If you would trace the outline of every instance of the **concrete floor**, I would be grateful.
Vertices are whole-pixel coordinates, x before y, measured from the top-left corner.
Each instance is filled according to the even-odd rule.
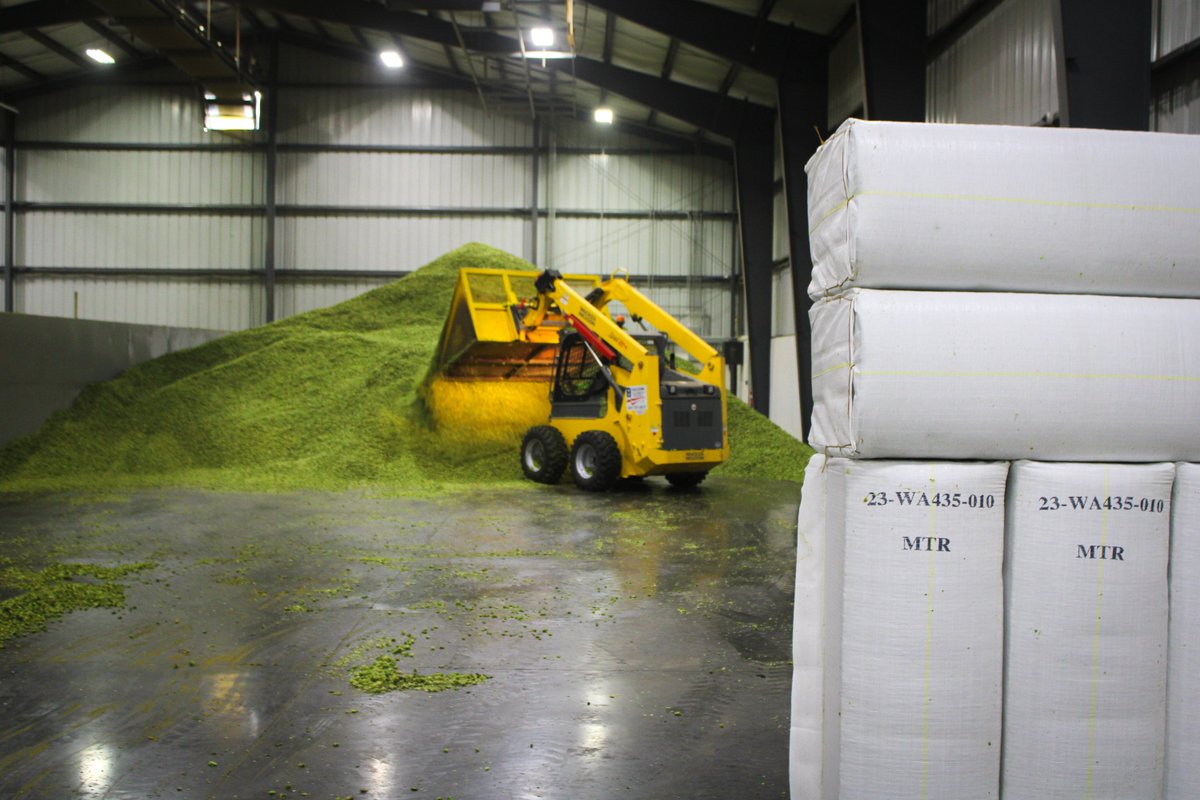
[[[676,493],[659,480],[598,497],[568,487],[530,487],[436,500],[380,499],[351,494],[240,495],[182,491],[144,491],[112,496],[0,497],[0,554],[21,564],[89,560],[109,566],[150,559],[156,567],[126,578],[127,609],[77,611],[0,650],[0,798],[457,798],[786,798],[792,584],[798,487],[717,478],[696,493]],[[348,669],[383,654],[380,639],[414,637],[413,658],[399,658],[403,670],[481,672],[491,679],[460,691],[366,694],[348,685]]]

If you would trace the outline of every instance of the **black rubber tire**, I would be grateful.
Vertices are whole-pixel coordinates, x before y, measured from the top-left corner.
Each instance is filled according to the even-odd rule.
[[[694,488],[704,481],[708,473],[706,472],[675,472],[666,474],[667,481],[674,487],[682,489],[687,488]]]
[[[557,484],[565,471],[568,457],[568,449],[564,438],[558,430],[548,425],[534,426],[527,432],[522,442],[521,453],[521,466],[526,477],[533,481],[545,484]]]
[[[587,491],[601,492],[610,489],[620,476],[622,459],[617,443],[611,435],[603,431],[593,430],[584,432],[577,436],[571,450],[569,466],[572,477],[577,486]]]

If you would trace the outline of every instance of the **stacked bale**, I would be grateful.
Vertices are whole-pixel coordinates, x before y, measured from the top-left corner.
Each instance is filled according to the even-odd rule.
[[[1054,800],[1072,798],[1155,798],[1161,794],[1166,703],[1167,573],[1170,499],[1175,464],[1093,464],[1014,462],[1009,482],[1006,565],[1006,665],[1002,787],[1008,800]]]
[[[1200,796],[1200,709],[1195,698],[1196,687],[1200,684],[1200,464],[1179,464],[1177,470],[1171,509],[1170,612],[1168,658],[1168,681],[1164,800],[1186,800]]]
[[[1160,795],[1166,742],[1167,540],[1174,464],[1156,463],[1200,458],[1200,137],[1135,133],[850,121],[823,145],[807,166],[813,270],[811,285],[814,408],[810,444],[830,457],[809,466],[826,471],[825,479],[807,484],[800,520],[802,540],[820,540],[822,601],[807,620],[801,601],[812,594],[812,566],[797,571],[797,695],[822,687],[821,702],[793,697],[793,797],[1150,797]],[[874,504],[893,501],[923,470],[974,485],[963,469],[1000,470],[992,527],[971,516],[997,553],[1007,543],[1006,560],[975,551],[970,580],[954,588],[953,606],[995,608],[993,617],[946,619],[939,584],[893,580],[906,544],[935,537],[865,538]],[[971,671],[976,681],[956,716],[937,716],[934,691],[912,692],[906,705],[894,671],[906,663],[923,663],[922,686],[940,663]],[[857,573],[880,545],[896,559],[864,593]],[[1003,666],[1003,747],[971,751],[972,731],[1000,730]],[[850,474],[894,475],[893,469],[913,471],[904,488],[848,480]],[[930,637],[928,630],[957,627],[951,637]],[[1181,659],[1179,688],[1193,685]],[[861,704],[850,691],[865,690],[872,702]],[[1175,796],[1200,796],[1194,782]],[[915,532],[916,518],[891,523]],[[874,649],[887,659],[855,658]],[[1006,622],[1005,648],[994,647]],[[919,770],[918,789],[904,782]]]

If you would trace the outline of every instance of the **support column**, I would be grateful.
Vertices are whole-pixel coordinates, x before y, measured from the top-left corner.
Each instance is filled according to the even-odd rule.
[[[819,145],[818,134],[825,135],[828,115],[828,49],[823,52],[810,52],[794,61],[776,83],[782,147],[782,172],[787,221],[789,253],[792,275],[792,289],[802,438],[806,440],[809,432],[813,405],[809,311],[811,303],[807,290],[812,266],[808,231],[807,184],[804,166]]]
[[[898,2],[894,0],[857,0],[857,12],[863,68],[865,94],[864,103],[866,118],[873,120],[925,122],[926,44],[926,1]]]
[[[752,122],[748,122],[735,140],[734,152],[740,236],[745,282],[746,316],[751,365],[751,392],[754,409],[765,415],[769,414],[772,287],[773,166],[775,145],[775,113],[757,115]]]
[[[541,137],[541,122],[540,118],[535,117],[533,121],[532,134],[532,153],[530,199],[530,239],[529,262],[537,266],[538,250],[539,183],[539,172]]]
[[[277,210],[276,205],[278,109],[278,71],[279,49],[278,37],[273,36],[271,41],[267,93],[267,135],[265,175],[265,232],[263,281],[265,296],[265,323],[275,321],[275,273],[276,259],[275,255]]]
[[[1060,125],[1064,127],[1095,128],[1122,130],[1149,130],[1149,112],[1151,97],[1151,42],[1152,0],[1055,0],[1052,4],[1056,45]]]
[[[15,290],[14,279],[15,257],[15,173],[16,164],[15,141],[16,113],[6,108],[3,112],[3,127],[5,158],[4,221],[4,277],[3,284],[4,292],[3,311],[12,313],[15,309]]]

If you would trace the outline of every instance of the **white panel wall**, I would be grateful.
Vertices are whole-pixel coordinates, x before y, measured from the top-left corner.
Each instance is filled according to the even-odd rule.
[[[1046,0],[1006,0],[947,50],[927,70],[926,120],[933,122],[984,123],[1029,125],[1057,114],[1058,108],[1054,34],[1050,3]]]
[[[262,158],[256,154],[240,152],[179,152],[76,150],[30,150],[18,148],[16,173],[19,179],[17,190],[19,200],[37,202],[189,204],[261,204],[263,196]],[[20,135],[26,139],[24,128],[19,126]]]
[[[248,278],[221,282],[186,279],[161,279],[22,275],[16,284],[16,309],[24,313],[66,317],[75,317],[76,302],[80,319],[119,320],[134,323],[226,330],[237,330],[262,324],[264,303],[261,285]]]
[[[786,198],[782,186],[773,195],[772,258],[774,263],[779,263],[784,260],[790,260],[790,245],[788,231]]]
[[[16,217],[17,262],[22,266],[119,268],[246,269],[260,268],[262,263],[262,222],[260,218],[231,215],[28,211]]]
[[[281,318],[304,312],[333,305],[352,298],[386,283],[387,279],[375,280],[331,280],[292,282],[276,285],[276,311]]]
[[[790,335],[774,337],[771,342],[771,364],[770,417],[773,422],[798,439],[802,436],[801,430],[800,399],[796,350],[796,336]]]
[[[98,86],[85,89],[53,93],[40,98],[22,101],[17,130],[19,140],[45,140],[79,142],[132,142],[156,144],[228,144],[235,140],[221,134],[203,132],[202,110],[193,89],[185,87],[164,87]]]
[[[1154,20],[1154,31],[1155,39],[1152,57],[1158,58],[1200,38],[1200,4],[1195,0],[1157,0],[1156,16]]]
[[[519,207],[528,205],[530,157],[515,155],[332,152],[328,153],[284,153],[279,156],[277,202],[281,204],[404,207]]]
[[[772,292],[774,300],[772,310],[772,336],[790,336],[795,334],[794,300],[792,278],[793,271],[790,266],[776,271],[773,276]]]
[[[1152,126],[1154,130],[1164,132],[1194,134],[1200,134],[1200,78],[1195,78],[1180,85],[1172,87],[1158,96],[1152,109]]]
[[[556,156],[543,177],[550,182],[548,187],[556,209],[582,209],[687,211],[696,210],[730,212],[735,210],[731,167],[728,163],[687,155],[614,155],[599,153],[584,155],[560,154]]]
[[[280,217],[277,222],[276,259],[278,269],[414,270],[464,243],[480,242],[520,256],[524,248],[527,220],[521,218],[410,216],[387,215],[383,216],[366,216]]]
[[[282,144],[413,146],[421,145],[497,147],[504,146],[531,146],[533,129],[528,119],[485,114],[475,94],[467,92],[400,91],[390,88],[312,88],[282,91],[279,100],[280,126],[277,140]]]
[[[564,149],[538,163],[539,186],[533,187],[535,127],[528,116],[485,112],[474,92],[406,88],[405,77],[284,47],[279,104],[276,247],[277,317],[338,301],[378,284],[370,279],[295,279],[288,270],[412,270],[467,242],[479,241],[528,258],[536,249],[540,262],[566,270],[608,273],[623,265],[633,273],[679,277],[728,276],[734,269],[736,225],[731,163],[670,149],[658,144],[570,120],[541,121],[542,138]],[[199,103],[191,87],[157,85],[58,92],[23,104],[18,128],[18,200],[28,204],[17,214],[17,266],[101,269],[262,270],[265,256],[265,136],[261,133],[223,135],[203,132]],[[71,316],[90,318],[238,329],[264,322],[261,279],[231,274],[227,277],[77,276],[22,274],[18,279],[17,310]],[[713,338],[731,335],[729,288],[697,282],[660,288],[670,309]],[[529,209],[535,192],[543,210],[575,212],[538,219],[536,243]],[[604,154],[584,155],[570,149],[605,148]],[[80,203],[114,208],[69,208]]]
[[[1162,87],[1152,106],[1152,129],[1165,132],[1200,134],[1200,76],[1188,78],[1184,77]],[[1159,58],[1200,39],[1200,3],[1195,0],[1157,0],[1154,24],[1154,39],[1153,56]]]
[[[698,223],[687,219],[602,218],[598,217],[559,217],[554,221],[553,252],[543,254],[540,261],[561,271],[610,274],[614,269],[625,268],[636,275],[672,275],[723,276],[728,274],[734,233],[732,221],[707,219]]]

